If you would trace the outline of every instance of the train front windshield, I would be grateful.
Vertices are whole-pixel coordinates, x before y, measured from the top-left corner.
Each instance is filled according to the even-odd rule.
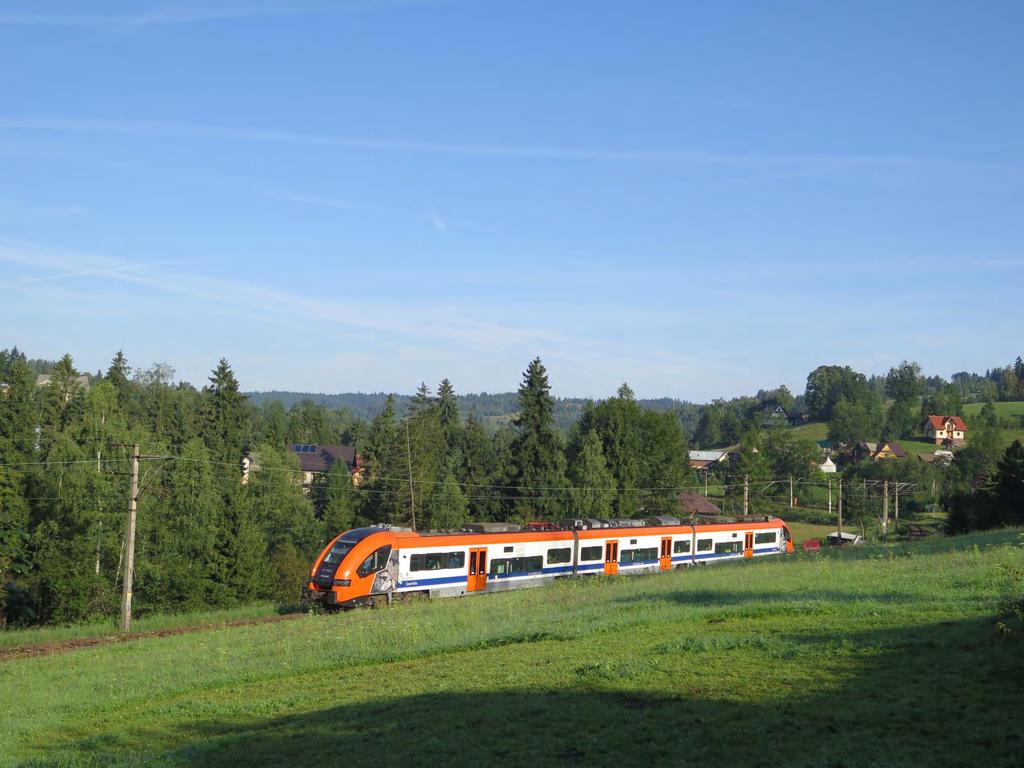
[[[347,541],[339,539],[324,558],[322,564],[335,564],[340,562],[355,546],[359,542]]]

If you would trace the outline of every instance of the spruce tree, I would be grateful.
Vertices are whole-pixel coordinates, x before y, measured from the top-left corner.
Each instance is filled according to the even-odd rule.
[[[614,503],[615,516],[627,518],[635,516],[641,503],[638,488],[641,482],[641,455],[643,451],[642,425],[643,413],[636,401],[630,387],[623,383],[615,396],[597,405],[586,409],[579,425],[579,433],[581,441],[589,431],[596,431],[601,441],[603,454],[615,485],[618,489]],[[577,454],[582,447],[581,442],[572,453]]]
[[[180,451],[180,458],[170,469],[167,486],[168,497],[160,508],[164,531],[159,553],[165,566],[161,599],[180,609],[218,603],[218,594],[226,585],[217,583],[221,567],[217,545],[218,537],[225,527],[223,499],[219,492],[214,466],[210,462],[209,451],[201,440],[195,438],[185,442]]]
[[[646,489],[642,501],[642,511],[644,515],[668,515],[678,513],[678,496],[686,485],[695,483],[695,478],[689,463],[688,445],[681,425],[675,413],[671,412],[659,413],[648,411],[643,414],[641,424],[641,442],[644,447],[641,456],[640,485]]]
[[[227,360],[222,357],[209,379],[210,384],[204,390],[204,424],[203,435],[212,456],[215,460],[227,462],[240,462],[247,441],[248,401],[239,390],[239,384]]]
[[[456,478],[453,468],[448,467],[444,469],[438,486],[430,497],[426,507],[426,513],[427,525],[434,530],[458,530],[468,518],[468,502]]]
[[[407,506],[402,503],[407,468],[402,460],[405,456],[405,436],[396,416],[394,395],[388,395],[384,409],[371,421],[362,450],[365,478],[360,485],[361,503],[358,516],[367,523],[391,522],[402,523],[408,516]]]
[[[588,518],[607,518],[612,516],[612,504],[616,497],[615,482],[607,466],[603,453],[601,440],[596,431],[590,431],[582,438],[582,447],[571,468],[573,511],[573,515]]]
[[[447,457],[447,445],[441,422],[438,403],[432,396],[425,382],[419,388],[411,401],[402,425],[405,441],[403,454],[405,465],[400,471],[403,478],[403,500],[408,506],[408,521],[412,522],[414,508],[425,510],[437,486],[441,468]],[[416,521],[417,527],[424,527],[426,515],[418,515],[422,518]]]
[[[436,399],[438,414],[447,447],[450,452],[455,447],[460,423],[458,404],[454,388],[449,379],[445,378],[439,385]]]
[[[321,514],[326,537],[332,537],[353,527],[356,507],[355,500],[355,491],[352,481],[352,475],[344,461],[339,460],[334,463],[323,479],[320,491],[322,501]]]
[[[457,453],[458,461],[457,478],[466,490],[469,506],[469,515],[473,520],[484,521],[494,520],[500,517],[502,489],[495,487],[504,484],[495,476],[499,468],[493,439],[487,432],[473,409],[468,416],[462,431],[459,449]]]
[[[568,495],[566,491],[565,460],[561,437],[555,425],[553,414],[554,404],[546,371],[539,358],[535,358],[524,373],[519,390],[518,412],[513,420],[515,435],[512,451],[516,492],[515,514],[523,519],[538,518],[556,519],[565,514]]]

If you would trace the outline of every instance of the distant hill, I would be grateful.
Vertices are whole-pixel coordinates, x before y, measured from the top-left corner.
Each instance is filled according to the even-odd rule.
[[[388,393],[344,393],[332,394],[277,391],[247,393],[251,401],[258,406],[268,401],[277,400],[287,409],[303,401],[309,401],[333,409],[343,409],[360,418],[370,420],[383,410]],[[483,393],[457,395],[459,411],[465,417],[473,410],[482,422],[495,426],[506,423],[516,411],[518,400],[517,392]],[[658,412],[678,411],[687,429],[693,428],[688,422],[695,419],[698,406],[671,398],[637,400],[642,408]],[[560,428],[567,429],[579,419],[587,399],[583,398],[555,398],[554,416]],[[403,414],[412,396],[395,394],[396,408],[399,414]]]

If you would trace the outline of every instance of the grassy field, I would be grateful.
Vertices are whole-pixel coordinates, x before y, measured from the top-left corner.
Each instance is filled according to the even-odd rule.
[[[563,581],[554,587],[157,638],[0,662],[0,765],[351,765],[355,766],[608,765],[677,765],[696,760],[708,765],[1019,765],[1024,744],[1020,728],[1024,687],[1024,647],[1019,620],[999,619],[1008,597],[1024,594],[1024,538],[1016,531],[719,565],[660,575]]]
[[[1019,416],[1024,415],[1024,402],[1018,401],[1016,402],[995,402],[993,405],[996,415],[1001,417],[1012,416]],[[964,406],[964,417],[974,416],[980,413],[985,404],[982,403],[972,403]]]
[[[181,615],[165,614],[137,617],[132,620],[132,633],[156,633],[170,629],[216,626],[236,622],[259,619],[281,614],[281,610],[273,603],[257,603],[241,607]],[[27,644],[56,643],[118,634],[120,619],[111,619],[106,621],[68,626],[45,627],[32,629],[0,632],[0,650]]]
[[[827,423],[811,423],[791,429],[793,436],[799,439],[815,441],[827,440]],[[915,457],[920,454],[933,453],[936,449],[942,447],[922,440],[911,440],[903,439],[898,441],[911,457]],[[1024,402],[995,403],[997,414],[1002,416],[1013,415],[1024,415]],[[1024,430],[1000,429],[1004,443],[1008,445],[1015,440],[1024,440]],[[972,404],[964,407],[965,417],[969,419],[971,415],[976,415],[980,408],[980,404]],[[968,431],[968,440],[971,432]]]
[[[791,431],[794,437],[801,440],[822,441],[828,439],[828,425],[823,422],[814,422],[791,428]]]
[[[827,534],[836,530],[836,525],[824,525],[793,521],[787,521],[787,524],[793,537],[794,543],[798,546],[804,541],[810,539],[823,539]]]

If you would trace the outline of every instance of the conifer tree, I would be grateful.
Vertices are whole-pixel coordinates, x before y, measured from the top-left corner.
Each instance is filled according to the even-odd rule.
[[[495,444],[473,410],[468,416],[462,431],[462,436],[457,454],[458,464],[457,477],[467,492],[470,517],[475,520],[486,521],[499,519],[502,507],[501,500],[503,489],[496,487],[504,484],[497,475],[499,468]]]
[[[405,442],[403,454],[405,462],[403,492],[404,501],[409,507],[408,518],[411,523],[414,505],[421,510],[426,509],[439,481],[440,470],[446,459],[447,445],[442,426],[438,402],[433,398],[427,385],[422,383],[410,403],[403,424]],[[417,519],[417,527],[423,527],[423,521]]]
[[[362,452],[365,470],[365,480],[360,486],[361,503],[358,516],[368,523],[387,522],[402,522],[406,518],[408,511],[402,503],[404,479],[407,475],[400,461],[405,455],[405,441],[396,415],[394,395],[388,395],[384,408],[372,421],[369,427]]]
[[[449,467],[444,469],[438,486],[431,496],[427,504],[426,511],[427,523],[430,528],[436,530],[458,530],[468,518],[468,503],[465,495],[457,482],[454,470]]]
[[[605,462],[601,440],[596,431],[590,431],[582,438],[582,447],[571,468],[573,511],[574,515],[587,518],[607,518],[612,516],[612,505],[616,495],[615,482]]]
[[[643,498],[643,514],[648,515],[662,515],[675,514],[678,510],[678,498],[683,487],[696,481],[689,463],[689,450],[680,422],[674,412],[657,413],[648,411],[643,413],[641,421],[641,443],[644,447],[641,456],[640,485],[646,489]]]
[[[218,537],[225,527],[223,499],[219,492],[214,465],[210,463],[209,451],[201,440],[193,438],[181,446],[180,459],[171,466],[167,483],[168,499],[158,508],[164,531],[159,552],[164,568],[161,601],[180,608],[195,607],[218,602],[218,595],[225,585],[215,583],[224,566],[219,562]]]
[[[640,499],[637,489],[641,483],[641,455],[644,449],[642,439],[642,412],[630,387],[624,383],[618,390],[616,396],[585,410],[579,429],[581,439],[590,431],[596,431],[601,440],[603,455],[618,490],[614,502],[614,511],[617,517],[633,518],[639,509]]]
[[[436,401],[439,419],[448,451],[452,450],[456,445],[458,431],[460,427],[460,419],[457,400],[454,388],[449,379],[445,378],[441,382],[438,388]]]
[[[355,491],[352,480],[352,475],[344,461],[336,461],[324,477],[319,490],[321,502],[321,513],[326,537],[332,537],[353,527],[355,516]]]
[[[553,414],[554,404],[546,371],[539,357],[535,358],[524,373],[522,383],[519,388],[519,410],[513,420],[515,436],[512,446],[514,481],[517,491],[515,514],[523,518],[539,518],[556,519],[564,514],[568,497],[566,492],[565,461],[561,437],[555,425]]]
[[[209,379],[210,384],[204,390],[204,438],[213,458],[220,461],[233,462],[240,461],[247,441],[248,404],[245,396],[240,393],[238,382],[227,360],[222,357]]]

